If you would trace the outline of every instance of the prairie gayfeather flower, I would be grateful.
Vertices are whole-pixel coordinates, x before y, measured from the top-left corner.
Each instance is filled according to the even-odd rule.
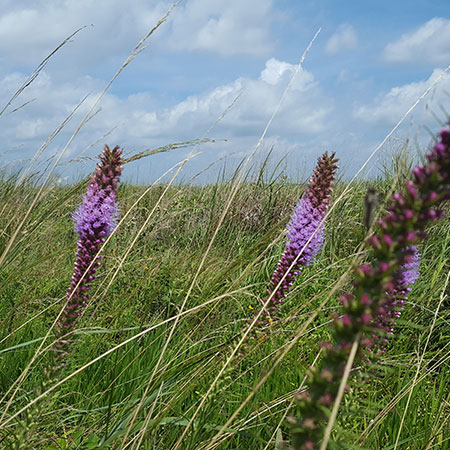
[[[387,213],[376,225],[376,233],[368,239],[367,245],[374,261],[355,267],[354,274],[353,290],[342,296],[343,313],[341,317],[335,316],[334,333],[334,343],[322,343],[325,352],[321,367],[312,371],[309,381],[309,390],[298,397],[296,417],[290,417],[292,444],[295,449],[315,449],[323,434],[324,426],[328,421],[329,409],[335,401],[344,371],[351,349],[357,349],[356,359],[361,358],[363,349],[377,345],[381,333],[389,335],[397,315],[409,290],[409,285],[417,279],[419,258],[416,245],[427,238],[425,226],[440,219],[444,216],[443,210],[438,207],[442,202],[450,199],[450,132],[446,126],[440,133],[438,142],[427,156],[427,165],[417,167],[412,171],[413,181],[407,181],[404,194],[397,193],[392,196]]]
[[[67,336],[75,327],[78,319],[89,297],[88,292],[95,277],[99,262],[102,245],[115,226],[118,216],[116,201],[119,179],[121,173],[123,161],[121,157],[122,152],[117,145],[112,151],[106,144],[104,150],[100,157],[101,162],[97,166],[96,170],[90,180],[87,192],[83,197],[82,202],[73,215],[75,230],[79,236],[76,258],[71,284],[67,292],[65,305],[56,326],[56,334],[57,340],[51,360],[53,364],[45,370],[46,379],[36,390],[37,396],[44,391],[46,383],[55,377],[64,364],[64,358],[67,354],[71,341]],[[31,411],[27,411],[23,421],[18,422],[19,428],[13,436],[14,442],[11,442],[11,448],[30,448],[35,446],[31,443],[36,436],[36,420],[41,414],[43,404],[39,402],[32,406]]]
[[[319,159],[306,191],[297,204],[287,227],[287,240],[284,252],[269,282],[268,295],[264,301],[268,314],[274,317],[279,310],[279,306],[288,293],[296,278],[300,273],[303,267],[308,265],[314,258],[320,250],[324,239],[323,221],[328,207],[337,168],[335,153],[329,155],[326,151]],[[272,298],[268,301],[268,299],[273,292]]]
[[[88,292],[95,277],[97,269],[100,264],[102,245],[115,226],[118,218],[118,213],[116,201],[119,179],[121,173],[123,160],[121,156],[122,152],[117,145],[112,151],[106,144],[104,150],[99,157],[101,161],[97,166],[96,170],[90,180],[87,192],[83,197],[82,202],[73,215],[75,230],[79,234],[78,246],[71,284],[66,295],[66,303],[56,327],[56,335],[58,339],[56,346],[58,361],[66,355],[71,341],[63,337],[73,330],[80,315],[89,297]]]

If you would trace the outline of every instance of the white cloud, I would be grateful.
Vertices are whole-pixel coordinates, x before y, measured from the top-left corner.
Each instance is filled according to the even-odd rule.
[[[74,156],[111,129],[118,127],[107,140],[134,148],[148,148],[172,142],[200,137],[229,106],[241,91],[241,97],[211,133],[214,137],[226,138],[233,143],[233,151],[250,151],[249,142],[255,143],[277,105],[296,66],[271,58],[257,78],[240,78],[211,90],[191,96],[169,108],[154,109],[151,95],[144,93],[132,95],[122,99],[108,92],[101,102],[102,112],[88,122],[70,149],[69,155]],[[103,83],[84,76],[66,83],[53,78],[44,71],[11,107],[9,111],[31,99],[36,100],[13,114],[3,116],[0,131],[4,139],[4,149],[27,147],[29,157],[88,92],[93,93],[61,136],[60,146],[65,142],[102,88]],[[300,70],[290,92],[283,103],[269,131],[268,137],[282,136],[286,140],[304,139],[319,134],[326,129],[328,118],[332,110],[330,99],[324,95],[311,72]],[[14,90],[26,77],[21,74],[12,74],[0,81],[0,104],[4,104]]]
[[[297,66],[286,62],[279,61],[275,58],[271,58],[266,63],[265,69],[261,72],[260,79],[266,83],[273,86],[283,82],[289,81],[297,68]],[[291,89],[302,91],[311,89],[315,83],[314,76],[309,72],[305,70],[300,70],[299,75],[294,79],[294,83],[291,85]]]
[[[63,65],[75,71],[79,67],[87,67],[91,70],[112,58],[125,58],[139,41],[158,21],[169,10],[173,0],[162,0],[151,2],[144,0],[132,0],[125,5],[122,0],[69,0],[58,2],[17,0],[0,12],[0,53],[10,66],[19,65],[33,68],[67,37],[78,28],[86,26],[56,57],[63,58]],[[247,55],[258,56],[270,54],[273,47],[270,31],[272,16],[272,0],[250,0],[243,2],[239,0],[186,0],[174,10],[169,18],[151,38],[150,43],[164,50],[208,51],[222,55]]]
[[[261,79],[265,82],[271,85],[277,84],[282,77],[287,73],[291,73],[295,70],[295,66],[291,64],[285,62],[281,62],[275,59],[276,58],[272,58],[266,62],[266,67],[261,73]]]
[[[145,0],[133,0],[126,5],[118,0],[69,0],[62,2],[52,2],[41,0],[30,2],[18,0],[12,7],[5,8],[0,16],[0,53],[7,58],[9,63],[30,66],[35,66],[63,41],[67,37],[77,29],[84,26],[89,26],[74,38],[74,42],[65,47],[63,54],[74,58],[78,64],[89,63],[99,63],[121,52],[129,53],[139,39],[154,25],[167,9],[168,1],[155,3],[150,9]]]
[[[149,115],[145,115],[146,125],[145,129],[160,133],[166,131],[169,135],[175,129],[182,129],[187,127],[192,130],[207,129],[211,123],[224,112],[242,90],[242,96],[221,122],[218,127],[222,134],[229,136],[257,136],[263,129],[275,108],[296,66],[272,58],[267,61],[265,69],[261,73],[259,79],[240,78],[231,83],[216,88],[209,92],[190,97],[171,108]],[[312,74],[305,70],[301,70],[275,120],[271,132],[278,134],[298,135],[304,133],[309,135],[318,132],[324,128],[324,121],[331,108],[328,101],[322,94]]]
[[[358,40],[356,32],[352,26],[348,24],[341,24],[338,29],[336,33],[333,34],[327,42],[325,49],[327,54],[333,55],[346,50],[351,50],[356,48],[358,44]]]
[[[82,154],[93,156],[97,154],[103,142],[122,145],[127,151],[135,152],[169,143],[201,137],[242,90],[242,96],[209,135],[215,138],[226,138],[228,142],[211,145],[195,164],[210,164],[223,156],[234,154],[233,158],[241,158],[252,150],[297,66],[271,57],[256,77],[241,77],[213,89],[190,96],[168,108],[159,108],[150,94],[143,92],[120,98],[108,92],[99,104],[103,111],[87,123],[69,149],[67,156],[73,158]],[[302,69],[282,105],[265,140],[265,150],[274,145],[275,159],[290,151],[288,168],[294,175],[299,167],[309,167],[323,150],[338,150],[344,168],[350,171],[364,162],[369,150],[379,142],[375,125],[381,125],[383,133],[401,118],[405,112],[442,71],[436,69],[428,80],[397,87],[378,99],[373,104],[362,106],[354,111],[355,120],[350,120],[344,103],[336,114],[335,100],[322,91],[312,72]],[[43,72],[7,112],[36,97],[36,100],[13,114],[4,114],[0,123],[3,147],[8,160],[30,157],[88,92],[93,94],[51,146],[50,153],[55,152],[65,144],[94,99],[103,88],[105,82],[86,77],[78,77],[64,83],[47,72]],[[144,180],[155,179],[184,156],[183,150],[172,154],[166,154],[138,163]],[[4,104],[17,86],[24,82],[25,76],[15,72],[0,80],[0,104]],[[450,90],[450,75],[446,75],[436,95],[438,102],[444,89]],[[99,139],[101,143],[83,153],[87,147]],[[113,133],[104,140],[102,136],[115,127]],[[198,165],[189,170],[196,170],[201,170]]]
[[[173,14],[172,25],[172,32],[169,39],[171,47],[177,50],[199,50],[216,52],[224,56],[237,55],[264,56],[270,54],[273,46],[270,36],[270,25],[273,14],[272,7],[273,0],[226,0],[190,0],[185,5],[181,5]]]
[[[443,65],[447,66],[450,62],[450,20],[443,18],[433,18],[413,32],[402,35],[398,41],[388,44],[384,50],[383,56],[386,61],[400,63],[417,63],[422,64],[424,63],[436,65]]]
[[[358,107],[354,112],[354,117],[370,124],[376,124],[386,126],[392,126],[400,120],[406,112],[435,80],[444,72],[440,69],[435,69],[427,80],[416,82],[393,88],[386,94],[380,97],[371,105]],[[450,74],[446,72],[436,87],[434,96],[429,96],[416,111],[423,115],[426,102],[433,98],[438,101],[441,98],[445,98],[445,92],[450,92]]]

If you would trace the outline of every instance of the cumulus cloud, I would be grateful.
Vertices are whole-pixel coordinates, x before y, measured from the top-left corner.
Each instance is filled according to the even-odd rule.
[[[140,93],[121,98],[109,93],[101,101],[102,111],[85,126],[69,152],[73,156],[116,126],[110,139],[135,148],[148,148],[172,142],[200,137],[230,105],[241,94],[236,103],[214,129],[212,135],[233,141],[233,151],[249,151],[249,141],[255,143],[277,105],[296,67],[291,64],[271,58],[257,78],[240,78],[211,90],[190,96],[169,108],[155,108],[150,94]],[[88,92],[92,92],[90,99],[85,103],[61,137],[68,137],[101,89],[103,83],[86,76],[63,84],[44,71],[8,111],[32,99],[37,99],[15,113],[3,116],[1,128],[5,149],[27,147],[29,157]],[[269,137],[281,136],[288,141],[313,136],[325,130],[328,118],[333,108],[329,98],[324,95],[311,72],[300,70],[289,94],[285,99],[269,131]],[[0,102],[4,104],[16,86],[21,84],[26,77],[22,74],[16,73],[3,78],[0,82]]]
[[[133,120],[136,126],[149,135],[165,133],[169,136],[175,130],[185,130],[186,134],[201,129],[206,130],[212,122],[222,114],[239,94],[242,94],[238,101],[218,125],[218,130],[225,136],[256,136],[261,132],[275,108],[296,66],[271,58],[258,79],[246,78],[239,78],[232,82],[195,96],[191,96],[171,108],[144,113],[140,119]],[[311,72],[301,70],[274,123],[272,132],[278,134],[296,135],[316,133],[325,128],[324,121],[331,109],[329,102],[321,92]]]
[[[270,54],[273,46],[270,36],[270,28],[273,4],[273,0],[226,0],[191,0],[175,10],[171,24],[172,32],[168,40],[172,48],[178,50],[199,50],[215,52],[225,56],[236,55],[264,56]]]
[[[348,24],[341,24],[336,32],[329,39],[326,44],[325,50],[327,54],[334,55],[343,51],[348,50],[352,50],[356,48],[358,44],[358,40],[356,32],[352,26]]]
[[[135,45],[158,21],[174,3],[170,0],[151,2],[144,0],[133,0],[125,6],[122,0],[69,0],[62,2],[51,2],[44,0],[32,1],[18,0],[8,4],[0,14],[0,53],[10,66],[34,67],[68,36],[78,28],[88,26],[60,53],[65,61],[77,61],[72,65],[93,68],[118,55],[127,56]],[[272,0],[251,0],[243,2],[239,0],[186,0],[177,7],[169,18],[151,38],[151,42],[166,50],[208,51],[222,55],[247,55],[258,56],[270,54],[273,47],[270,32],[272,9]]]
[[[417,100],[425,91],[428,87],[432,85],[439,76],[443,75],[443,77],[437,85],[435,89],[435,95],[430,97],[441,98],[445,98],[445,93],[450,91],[450,73],[443,73],[442,69],[435,69],[427,80],[406,84],[402,86],[392,88],[388,93],[380,97],[371,105],[357,107],[354,112],[354,117],[359,119],[367,123],[387,126],[391,126],[398,122],[406,112]],[[425,101],[417,111],[423,116]]]
[[[23,0],[17,0],[13,5],[4,9],[0,17],[0,53],[7,58],[9,63],[27,67],[36,65],[69,35],[80,27],[87,26],[85,30],[77,35],[73,42],[64,49],[64,55],[74,58],[79,63],[99,64],[114,55],[131,51],[137,41],[154,25],[167,9],[169,2],[159,2],[150,8],[145,0],[130,1],[125,9],[123,2],[116,0],[98,0],[94,2],[87,0],[69,0],[62,2],[50,2],[43,0],[36,0],[31,3]]]
[[[443,65],[447,66],[450,62],[450,19],[436,17],[430,20],[416,30],[410,33],[403,34],[398,41],[389,44],[384,48],[383,56],[386,61],[398,63],[415,63],[424,64]]]
[[[274,86],[280,83],[286,82],[291,79],[297,67],[298,66],[281,61],[279,61],[273,57],[266,62],[266,68],[261,72],[260,79],[267,84]],[[291,89],[303,91],[311,89],[315,83],[314,77],[312,73],[305,70],[301,70],[298,77],[294,78],[294,82],[291,86]]]

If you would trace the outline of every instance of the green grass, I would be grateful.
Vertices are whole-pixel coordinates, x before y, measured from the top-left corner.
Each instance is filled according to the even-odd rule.
[[[283,177],[265,176],[263,170],[253,182],[242,182],[222,222],[221,217],[234,184],[224,182],[207,186],[171,186],[163,196],[166,185],[155,185],[136,203],[146,188],[122,184],[118,197],[124,220],[106,246],[100,272],[90,302],[77,327],[76,338],[61,380],[109,350],[114,350],[58,386],[39,406],[28,448],[106,448],[173,449],[233,348],[252,310],[262,300],[269,278],[283,250],[285,225],[296,201],[306,186],[293,184]],[[351,284],[348,272],[354,262],[366,258],[358,249],[367,234],[362,222],[366,182],[359,181],[336,203],[327,222],[325,244],[315,263],[304,270],[283,306],[282,317],[262,344],[231,364],[203,404],[181,442],[181,449],[275,449],[275,440],[288,439],[288,429],[283,418],[318,351],[318,343],[329,338],[328,321],[339,308],[338,297]],[[447,220],[433,226],[422,251],[421,273],[387,350],[361,374],[353,377],[341,408],[330,448],[394,448],[410,387],[414,383],[397,449],[450,448],[450,326],[449,299],[440,302],[449,268],[450,234]],[[84,183],[74,186],[48,189],[33,207],[0,266],[0,370],[1,412],[7,411],[0,424],[35,397],[44,375],[52,333],[16,391],[9,389],[28,366],[57,315],[71,276],[76,240],[70,217],[84,189]],[[2,254],[27,212],[38,190],[31,182],[15,187],[15,178],[0,181],[0,250]],[[373,182],[383,198],[404,176],[398,172]],[[212,446],[214,438],[243,402],[243,408]],[[327,298],[326,306],[304,331],[306,321]],[[280,353],[294,339],[298,340],[274,369]],[[339,181],[332,198],[338,199],[347,185]],[[11,421],[2,432],[17,433],[16,421]],[[184,303],[187,313],[179,317],[169,343],[168,338]],[[153,326],[147,333],[123,345],[127,339]],[[256,393],[255,385],[272,370]],[[441,305],[433,326],[437,305]]]

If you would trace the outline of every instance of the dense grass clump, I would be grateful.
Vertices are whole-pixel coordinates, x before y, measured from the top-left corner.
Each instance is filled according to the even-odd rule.
[[[365,223],[364,200],[369,186],[376,190],[379,203],[374,215],[384,215],[388,196],[405,182],[405,175],[399,172],[370,182],[336,183],[325,227],[325,239],[313,267],[305,267],[285,299],[278,318],[260,341],[223,375],[214,390],[209,389],[248,322],[266,294],[267,284],[285,247],[285,229],[293,209],[308,185],[292,183],[285,177],[267,181],[262,177],[236,185],[232,181],[203,186],[156,185],[148,188],[122,183],[117,196],[122,219],[104,246],[102,262],[92,289],[71,336],[71,350],[63,368],[54,381],[43,386],[44,370],[51,363],[51,344],[55,334],[54,323],[71,279],[77,238],[72,228],[72,215],[85,189],[85,182],[41,191],[32,179],[18,185],[13,177],[0,180],[0,252],[2,256],[0,270],[0,447],[8,448],[21,422],[33,421],[33,431],[26,448],[53,449],[121,448],[148,449],[252,449],[287,448],[290,430],[284,418],[293,414],[293,400],[302,392],[309,368],[317,364],[318,343],[331,340],[328,324],[342,311],[338,297],[351,288],[350,268],[370,258],[362,244],[369,234]],[[418,247],[421,254],[420,275],[397,322],[396,330],[385,350],[371,365],[368,374],[360,373],[343,401],[331,439],[342,448],[393,448],[401,428],[397,448],[450,448],[450,362],[449,300],[446,296],[449,269],[450,233],[447,219],[428,228],[429,240]],[[41,395],[46,401],[37,417],[28,417],[43,400],[33,401]]]

